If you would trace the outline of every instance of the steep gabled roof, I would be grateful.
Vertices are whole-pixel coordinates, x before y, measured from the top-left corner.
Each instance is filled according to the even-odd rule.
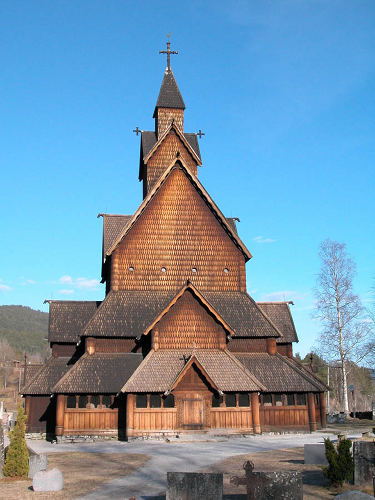
[[[158,315],[154,320],[147,328],[144,332],[146,336],[154,327],[168,312],[176,303],[181,296],[188,291],[191,292],[194,297],[207,309],[216,320],[224,329],[232,335],[236,334],[231,327],[218,313],[212,306],[196,288],[189,282],[183,287],[181,289],[170,302]]]
[[[141,131],[141,155],[142,159],[145,158],[154,147],[157,142],[157,134],[153,131]],[[184,137],[201,161],[201,157],[199,145],[197,137],[197,134],[193,133],[183,133]],[[143,178],[140,174],[140,180]]]
[[[118,393],[123,385],[126,382],[143,360],[142,354],[130,353],[95,353],[91,355],[85,353],[57,383],[52,387],[52,392],[57,393]]]
[[[266,390],[265,386],[250,373],[228,350],[197,349],[187,350],[151,350],[144,360],[121,390],[123,392],[169,392],[177,383],[186,370],[185,359],[191,356],[190,360],[191,364],[197,362],[198,367],[202,367],[219,392],[248,391],[255,391]]]
[[[166,108],[185,109],[185,105],[176,81],[173,73],[171,68],[167,67],[165,71],[163,79],[157,101],[155,109],[154,116],[155,117],[157,108]]]
[[[236,246],[240,249],[244,256],[245,260],[249,260],[252,256],[251,254],[233,229],[232,225],[229,223],[195,175],[190,172],[189,168],[185,166],[183,159],[179,158],[178,160],[174,160],[155,184],[152,189],[143,201],[131,219],[115,241],[111,246],[106,253],[107,256],[112,254],[112,253],[129,231],[163,184],[173,170],[177,168],[181,169],[205,201],[210,209],[213,213]]]
[[[257,302],[257,304],[262,311],[269,317],[271,321],[275,324],[282,334],[281,338],[277,339],[277,343],[285,343],[298,342],[298,338],[288,302]]]
[[[169,125],[151,149],[143,159],[143,162],[146,164],[160,146],[171,132],[171,131],[175,132],[190,154],[195,162],[199,165],[201,165],[201,159],[191,145],[183,133],[175,122],[171,122]]]
[[[51,357],[37,372],[27,385],[22,388],[20,392],[24,395],[48,395],[52,394],[52,388],[71,367],[70,361],[72,357]]]
[[[107,251],[116,239],[119,233],[124,229],[131,218],[131,215],[111,214],[99,213],[97,217],[103,217],[103,257]]]
[[[59,301],[49,300],[50,307],[49,312],[49,333],[48,338],[49,342],[64,342],[75,343],[79,341],[82,331],[90,319],[97,310],[101,302],[99,301]]]

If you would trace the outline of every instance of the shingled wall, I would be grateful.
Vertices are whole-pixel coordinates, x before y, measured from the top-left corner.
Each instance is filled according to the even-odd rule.
[[[111,282],[113,290],[179,290],[189,279],[201,291],[246,291],[245,260],[243,254],[223,228],[206,203],[193,186],[182,169],[176,168],[171,173],[114,253],[112,259],[112,278]]]

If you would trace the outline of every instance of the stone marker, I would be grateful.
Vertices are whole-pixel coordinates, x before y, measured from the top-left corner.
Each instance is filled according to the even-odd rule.
[[[33,490],[37,492],[55,491],[59,491],[63,489],[63,474],[59,469],[55,468],[48,471],[40,471],[35,474],[33,478]]]
[[[167,472],[167,483],[166,500],[221,500],[223,496],[223,474],[217,473],[195,473],[173,472]]]
[[[32,450],[33,449],[28,448],[29,454],[29,471],[28,476],[29,478],[33,478],[36,473],[40,471],[45,471],[47,468],[48,461],[47,460],[47,454],[38,454]]]
[[[375,442],[367,441],[355,441],[353,445],[354,469],[354,484],[361,484],[372,481],[373,477],[375,474]]]
[[[253,472],[254,465],[251,461],[246,461],[243,466],[245,473],[245,477],[241,478],[235,476],[230,478],[230,482],[237,485],[242,484],[246,484],[247,488],[247,500],[267,499],[288,500],[303,500],[303,489],[302,476],[301,472],[293,471],[267,472]]]
[[[4,477],[3,476],[3,469],[5,456],[4,441],[4,433],[3,429],[2,420],[0,420],[0,478]]]
[[[324,465],[328,465],[328,462],[326,458],[325,451],[325,447],[324,443],[320,443],[316,444],[304,444],[304,464]]]
[[[363,500],[374,499],[374,497],[367,494],[359,491],[357,490],[352,490],[354,491],[349,491],[335,496],[334,498],[341,500]]]

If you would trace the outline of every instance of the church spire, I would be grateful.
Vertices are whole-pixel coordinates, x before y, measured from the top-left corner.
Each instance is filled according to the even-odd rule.
[[[170,65],[170,54],[178,54],[178,51],[172,51],[170,48],[170,42],[168,39],[167,44],[167,50],[160,50],[159,54],[167,54],[167,65],[156,104],[153,117],[155,118],[155,131],[158,137],[162,134],[172,121],[176,123],[182,131],[183,129],[183,114],[185,107],[185,105]]]

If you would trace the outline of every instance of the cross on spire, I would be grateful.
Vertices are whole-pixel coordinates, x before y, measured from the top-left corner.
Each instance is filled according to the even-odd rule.
[[[200,140],[202,137],[203,136],[205,136],[205,133],[202,132],[200,128],[196,135],[199,136]]]
[[[142,130],[138,128],[138,127],[137,125],[136,129],[133,130],[134,133],[136,133],[137,137],[139,133],[142,133]]]
[[[170,48],[170,42],[168,38],[167,44],[167,50],[161,50],[160,49],[159,54],[167,54],[167,69],[170,70],[170,55],[173,54],[178,54],[178,51],[171,51]],[[167,37],[169,38],[172,35],[168,34]]]

